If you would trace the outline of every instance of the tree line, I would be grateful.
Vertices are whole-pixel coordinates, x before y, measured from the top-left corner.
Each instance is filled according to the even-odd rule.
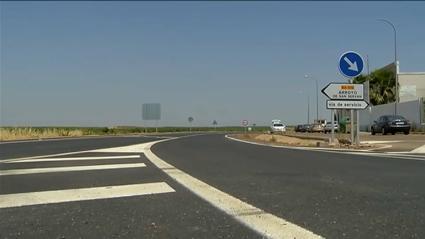
[[[395,102],[396,98],[395,84],[396,84],[395,74],[393,71],[385,69],[378,69],[367,75],[361,75],[353,79],[353,83],[362,84],[369,80],[370,87],[369,91],[370,103],[373,105],[387,104],[388,103]]]

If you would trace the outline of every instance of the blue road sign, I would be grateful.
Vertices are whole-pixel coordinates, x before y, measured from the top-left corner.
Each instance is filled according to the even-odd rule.
[[[357,53],[352,51],[350,51],[345,53],[340,57],[339,62],[339,68],[342,75],[349,78],[353,78],[361,74],[362,70],[363,70],[364,64],[362,57]]]

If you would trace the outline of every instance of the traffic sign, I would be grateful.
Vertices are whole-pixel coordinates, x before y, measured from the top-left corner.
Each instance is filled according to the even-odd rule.
[[[248,124],[248,120],[244,120],[243,119],[242,124],[244,127],[248,126],[249,122]]]
[[[363,100],[364,98],[364,88],[363,84],[358,84],[338,83],[330,83],[320,91],[331,100]]]
[[[364,100],[360,101],[356,100],[327,100],[327,109],[362,109],[362,110],[367,108],[369,104],[365,101]]]
[[[364,65],[363,59],[362,59],[361,55],[355,52],[351,51],[350,51],[343,54],[342,55],[339,60],[339,68],[342,75],[349,78],[353,78],[360,75],[363,69]]]
[[[142,105],[142,119],[145,120],[160,120],[161,118],[161,105],[158,103],[146,103]]]

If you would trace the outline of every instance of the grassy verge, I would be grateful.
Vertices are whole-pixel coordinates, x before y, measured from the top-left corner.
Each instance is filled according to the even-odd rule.
[[[141,134],[160,133],[183,132],[189,132],[190,130],[193,132],[241,132],[245,131],[245,128],[236,126],[222,127],[192,127],[191,129],[188,127],[163,127],[153,128],[151,127],[147,128],[141,127],[121,126],[112,128],[104,127],[0,127],[0,141],[14,140],[35,139],[66,137],[96,136],[109,135],[120,135]],[[268,130],[268,127],[255,127],[251,131],[260,132]]]

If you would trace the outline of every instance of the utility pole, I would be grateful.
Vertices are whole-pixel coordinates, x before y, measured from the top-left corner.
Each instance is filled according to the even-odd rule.
[[[399,71],[399,66],[397,52],[397,32],[395,27],[393,23],[390,21],[386,19],[378,19],[376,20],[384,22],[388,24],[392,27],[394,34],[394,56],[395,74],[396,81],[395,88],[396,93],[395,108],[395,115],[397,115],[397,105],[399,101],[399,96],[398,85],[399,81],[398,77]]]
[[[307,99],[307,124],[310,124],[310,97],[308,94]]]
[[[316,85],[316,120],[319,120],[318,107],[318,92],[319,94],[318,86],[318,82],[317,78],[314,77],[314,79],[316,82],[315,81]],[[305,77],[306,79],[311,78],[309,79],[313,79],[313,77],[310,77],[312,76],[306,74]]]

